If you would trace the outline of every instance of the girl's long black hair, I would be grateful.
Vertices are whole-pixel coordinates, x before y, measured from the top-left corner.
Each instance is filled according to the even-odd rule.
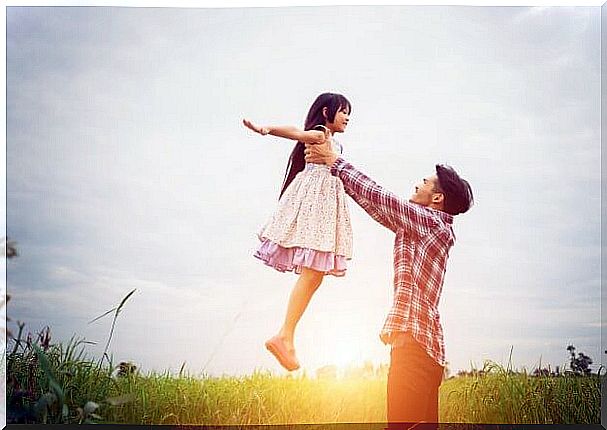
[[[304,125],[304,130],[312,130],[315,126],[324,125],[328,122],[333,122],[336,114],[340,109],[345,108],[351,113],[351,105],[344,95],[333,93],[323,93],[316,98],[309,110]],[[285,176],[279,198],[281,197],[286,189],[293,180],[297,174],[303,170],[305,166],[305,154],[304,156],[305,144],[299,140],[295,145],[288,162]],[[327,107],[327,117],[323,117],[323,108]]]

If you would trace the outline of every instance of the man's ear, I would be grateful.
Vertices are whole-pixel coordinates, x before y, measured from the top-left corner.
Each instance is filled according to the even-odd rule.
[[[322,114],[326,121],[327,119],[328,121],[328,109],[327,107],[323,107],[322,110]]]
[[[433,193],[432,199],[432,203],[437,204],[435,205],[440,205],[444,203],[444,194],[442,193]]]

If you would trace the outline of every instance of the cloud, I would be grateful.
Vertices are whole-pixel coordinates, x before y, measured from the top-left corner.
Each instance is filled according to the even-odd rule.
[[[477,206],[455,221],[457,243],[451,254],[442,306],[449,350],[455,367],[486,353],[501,355],[511,341],[529,357],[540,355],[548,341],[550,358],[558,357],[557,338],[565,333],[573,339],[591,338],[596,331],[600,215],[598,14],[591,9],[332,7],[327,8],[195,9],[94,8],[10,8],[7,17],[7,231],[18,243],[21,256],[8,264],[9,316],[35,325],[52,324],[57,337],[69,337],[74,330],[99,342],[93,351],[100,352],[108,335],[109,320],[90,325],[86,322],[116,305],[132,289],[137,288],[120,317],[112,348],[150,368],[178,367],[185,359],[192,368],[235,372],[274,364],[263,349],[263,341],[279,324],[295,276],[271,272],[252,258],[256,231],[273,211],[293,142],[250,134],[239,123],[245,115],[262,122],[300,125],[315,94],[328,90],[343,91],[355,106],[349,130],[341,137],[346,157],[387,188],[404,195],[439,162],[453,164],[473,185]],[[329,339],[312,340],[336,314],[342,327],[355,318],[360,339],[348,332],[374,360],[386,358],[376,337],[391,299],[392,235],[352,204],[356,251],[346,280],[328,280],[302,329],[302,355],[318,344],[330,352]],[[319,54],[319,46],[340,46],[331,60]],[[242,365],[234,352],[240,343],[252,360]],[[323,15],[329,9],[344,13],[338,22]],[[488,322],[484,325],[469,316],[472,307]]]

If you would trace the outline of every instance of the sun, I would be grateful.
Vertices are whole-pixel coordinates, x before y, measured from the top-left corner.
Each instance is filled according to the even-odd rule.
[[[359,345],[346,342],[336,345],[333,358],[333,364],[339,368],[343,370],[360,364],[361,357]]]
[[[348,370],[358,366],[361,366],[364,361],[361,352],[361,347],[358,342],[353,342],[351,340],[343,340],[335,341],[329,346],[320,350],[315,360],[318,367],[334,367],[337,372],[341,374],[345,373]]]

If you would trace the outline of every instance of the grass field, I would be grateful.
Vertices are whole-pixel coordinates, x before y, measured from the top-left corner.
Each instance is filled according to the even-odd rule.
[[[108,360],[93,362],[84,355],[83,342],[73,341],[66,346],[24,343],[7,353],[7,423],[25,422],[68,423],[101,422],[140,424],[193,424],[204,425],[315,423],[369,423],[385,421],[386,375],[383,371],[348,377],[279,376],[260,372],[242,377],[222,377],[158,374],[143,374],[121,370]],[[600,422],[600,376],[579,376],[539,377],[508,371],[497,365],[489,363],[482,374],[451,378],[443,382],[440,391],[440,421],[463,423],[585,423],[594,424]]]

